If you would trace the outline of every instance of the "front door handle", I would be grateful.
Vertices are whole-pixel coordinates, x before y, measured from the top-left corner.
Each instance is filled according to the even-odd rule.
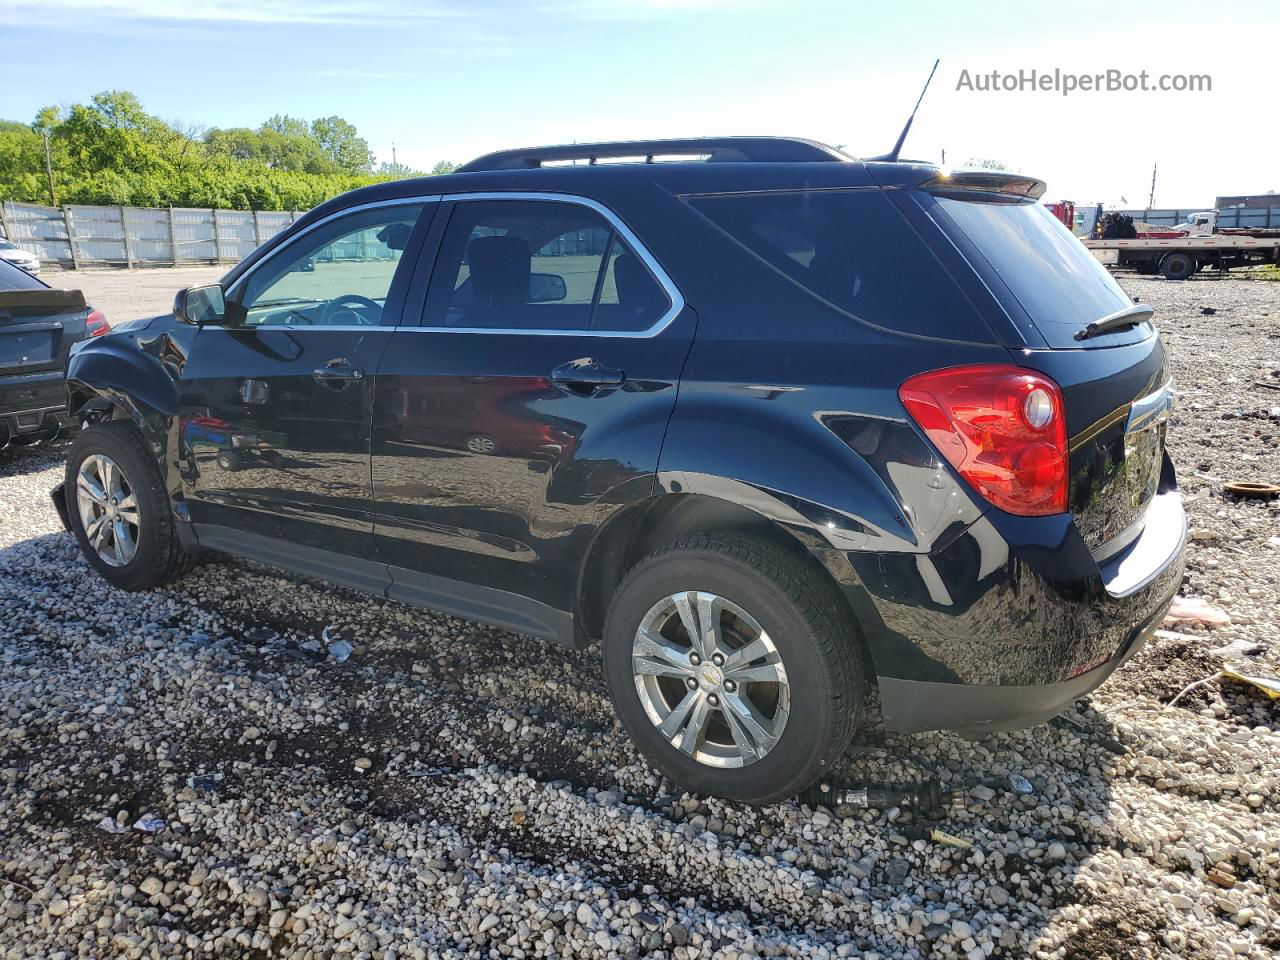
[[[335,358],[326,362],[324,367],[316,369],[313,373],[313,379],[317,382],[328,386],[343,387],[352,382],[362,380],[364,376],[364,369],[354,367],[344,358]]]
[[[558,366],[551,372],[551,380],[553,384],[564,391],[579,395],[591,395],[605,388],[621,386],[626,380],[625,373],[619,369],[605,367],[592,358],[581,358]]]

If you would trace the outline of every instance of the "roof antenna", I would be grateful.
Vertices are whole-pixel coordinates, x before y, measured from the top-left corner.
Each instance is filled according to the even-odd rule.
[[[870,158],[875,161],[897,162],[906,138],[911,128],[913,120],[941,60],[936,58],[934,65],[915,105],[892,150],[886,155]]]

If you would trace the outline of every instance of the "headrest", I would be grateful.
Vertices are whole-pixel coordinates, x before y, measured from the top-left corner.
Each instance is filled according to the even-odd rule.
[[[531,267],[531,251],[528,243],[523,238],[508,236],[489,236],[472,239],[467,247],[467,260],[472,284],[478,300],[487,306],[522,304],[528,301]]]

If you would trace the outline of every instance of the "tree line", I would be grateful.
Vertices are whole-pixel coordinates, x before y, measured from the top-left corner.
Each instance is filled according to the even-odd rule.
[[[126,91],[107,91],[94,96],[89,103],[42,109],[31,123],[0,120],[0,200],[58,205],[68,203],[276,210],[307,209],[356,186],[427,173],[396,163],[376,164],[376,158],[353,124],[336,115],[309,121],[277,113],[256,128],[204,129],[169,123],[147,112],[136,95]],[[429,173],[447,173],[455,166],[441,161]]]

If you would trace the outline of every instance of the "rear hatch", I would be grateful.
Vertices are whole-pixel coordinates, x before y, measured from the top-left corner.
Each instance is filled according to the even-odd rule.
[[[81,291],[55,290],[6,263],[0,267],[9,267],[0,276],[0,410],[31,405],[24,399],[29,391],[26,385],[47,379],[47,374],[64,370],[71,345],[85,337],[87,308]]]
[[[1063,389],[1070,454],[1069,508],[1081,533],[1098,559],[1105,559],[1135,539],[1160,481],[1164,461],[1165,431],[1171,396],[1165,353],[1154,327],[1098,261],[1038,200],[1044,186],[1036,181],[984,174],[965,182],[965,175],[939,180],[919,195],[929,217],[939,225],[981,277],[1008,316],[1009,326],[993,325],[1018,363],[1052,378]],[[1109,329],[1088,331],[1105,318],[1114,318]]]

